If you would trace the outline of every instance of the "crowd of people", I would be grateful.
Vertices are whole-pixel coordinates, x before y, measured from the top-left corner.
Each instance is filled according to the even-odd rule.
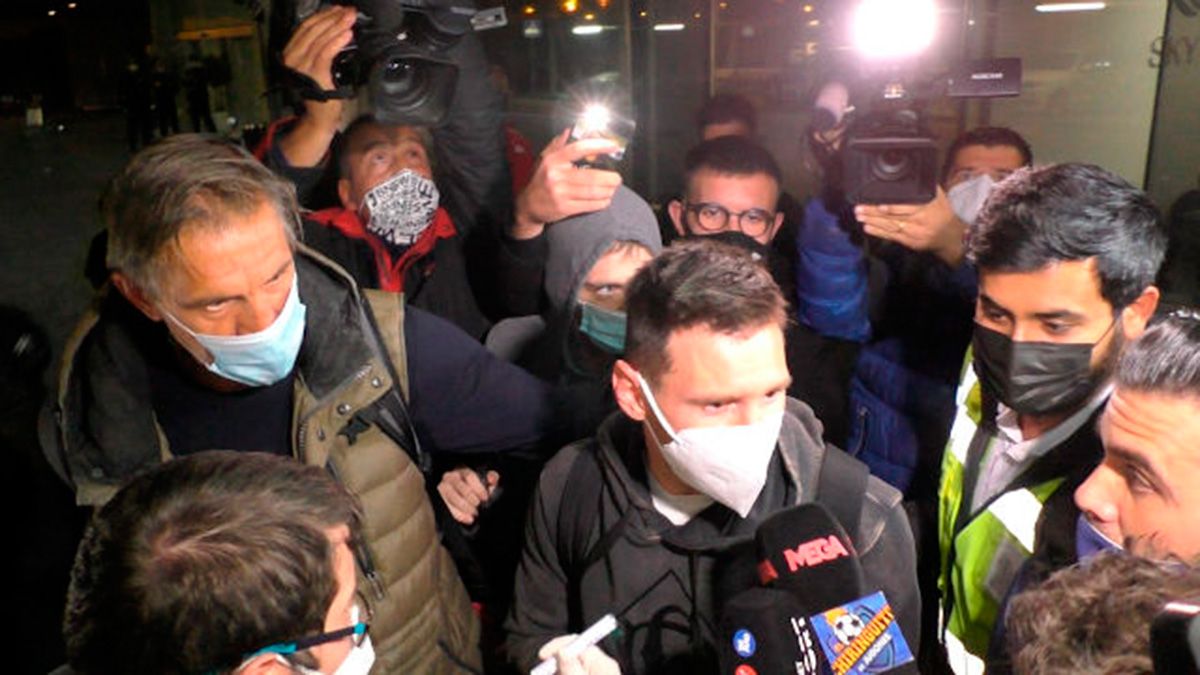
[[[42,442],[47,461],[94,515],[77,553],[63,620],[69,673],[524,673],[549,659],[561,673],[717,673],[723,607],[763,581],[755,533],[775,514],[816,503],[835,515],[869,592],[882,591],[922,673],[1153,672],[1149,626],[1167,601],[1200,601],[1200,312],[1161,305],[1156,280],[1168,248],[1167,228],[1147,194],[1103,168],[1076,162],[1035,166],[1031,148],[1015,130],[970,129],[950,145],[935,198],[927,204],[850,205],[841,192],[839,134],[810,134],[823,188],[804,202],[784,193],[779,163],[757,140],[753,107],[739,97],[716,96],[699,115],[699,141],[682,166],[683,192],[658,215],[613,172],[583,161],[616,150],[613,140],[554,138],[514,193],[501,102],[479,42],[469,35],[447,50],[461,72],[447,121],[433,128],[386,125],[337,99],[306,100],[299,115],[274,124],[254,152],[214,135],[176,134],[140,150],[112,181],[100,204],[106,228],[104,285],[68,344]],[[349,42],[356,11],[332,5],[301,23],[284,51],[284,65],[329,91],[332,59]],[[574,638],[610,613],[621,630],[585,647]]]

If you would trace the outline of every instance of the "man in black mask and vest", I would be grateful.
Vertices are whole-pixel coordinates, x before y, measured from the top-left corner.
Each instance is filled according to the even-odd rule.
[[[942,466],[939,513],[943,634],[950,665],[957,673],[980,672],[999,610],[1020,569],[1036,576],[1075,562],[1079,512],[1071,496],[1104,455],[1095,423],[1111,391],[1111,373],[1122,343],[1140,336],[1157,305],[1160,292],[1153,285],[1167,242],[1155,207],[1144,193],[1104,169],[1088,165],[1063,164],[1019,171],[998,186],[977,220],[967,247],[980,272],[972,353],[957,395],[958,408]]]

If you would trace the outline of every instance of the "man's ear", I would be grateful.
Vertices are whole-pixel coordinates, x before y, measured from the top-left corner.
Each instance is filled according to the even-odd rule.
[[[1152,285],[1145,288],[1139,297],[1121,311],[1120,319],[1122,323],[1122,329],[1125,337],[1130,340],[1138,338],[1144,331],[1148,322],[1157,308],[1160,297],[1160,290]]]
[[[339,198],[343,207],[348,210],[356,210],[358,205],[353,202],[351,192],[350,181],[345,178],[340,178],[337,183],[337,190]]]
[[[640,422],[645,420],[647,416],[647,410],[637,378],[637,371],[633,366],[623,359],[618,359],[614,364],[612,375],[612,385],[617,404],[623,413],[632,420]]]
[[[776,235],[779,231],[784,221],[785,215],[781,210],[775,214],[775,221],[768,234],[768,241],[773,241]]]
[[[114,271],[111,275],[111,282],[125,298],[152,321],[162,321],[164,317],[151,301],[147,293],[143,290],[128,277],[120,271]]]
[[[687,236],[688,232],[684,224],[684,206],[680,200],[675,199],[668,202],[668,213],[676,231],[681,236]]]

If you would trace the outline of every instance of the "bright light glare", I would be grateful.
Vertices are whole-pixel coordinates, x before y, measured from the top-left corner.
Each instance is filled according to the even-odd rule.
[[[583,134],[599,132],[607,129],[611,119],[611,113],[607,106],[600,104],[590,104],[585,106],[577,122],[577,131]]]
[[[929,46],[934,36],[937,20],[935,3],[931,0],[863,0],[856,9],[854,17],[854,41],[858,50],[868,57],[885,59],[914,55]]]
[[[601,33],[603,30],[603,26],[592,24],[594,25],[579,25],[572,28],[572,33],[575,35],[595,35]]]
[[[1050,12],[1098,11],[1106,8],[1106,2],[1064,2],[1060,3],[1053,3],[1039,4],[1034,7],[1036,11],[1045,13]]]
[[[662,23],[653,25],[653,30],[658,31],[681,31],[685,27],[683,23]]]

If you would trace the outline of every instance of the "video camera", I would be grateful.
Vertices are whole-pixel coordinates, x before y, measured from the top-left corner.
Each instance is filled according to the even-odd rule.
[[[919,109],[937,94],[958,98],[1014,96],[1020,93],[1021,60],[1009,58],[969,61],[954,67],[949,74],[921,78],[914,57],[932,41],[936,20],[934,3],[911,0],[907,2],[861,2],[854,18],[855,40],[861,58],[855,76],[825,83],[816,99],[812,130],[817,135],[846,124],[841,151],[840,188],[850,203],[875,204],[926,203],[935,198],[938,180],[937,145],[923,123]]]
[[[311,79],[288,72],[302,97],[318,100],[354,97],[365,87],[376,119],[386,124],[436,125],[444,119],[450,107],[459,71],[445,53],[472,27],[471,20],[476,11],[471,0],[294,0],[277,4],[282,15],[272,16],[272,34],[282,27],[289,36],[301,22],[324,7],[335,4],[355,7],[358,13],[352,42],[334,58],[332,74],[335,90],[321,91]]]

